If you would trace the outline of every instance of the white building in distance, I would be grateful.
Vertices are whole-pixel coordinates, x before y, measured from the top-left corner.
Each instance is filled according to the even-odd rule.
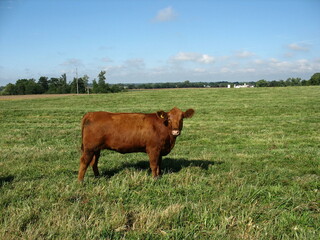
[[[255,86],[251,85],[247,85],[245,82],[243,85],[234,85],[234,88],[252,88]]]

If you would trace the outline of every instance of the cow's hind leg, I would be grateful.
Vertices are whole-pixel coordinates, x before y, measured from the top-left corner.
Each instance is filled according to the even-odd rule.
[[[91,162],[94,155],[94,152],[86,150],[84,150],[80,159],[80,165],[79,169],[78,178],[79,181],[83,181],[85,173],[90,163]]]
[[[100,151],[96,151],[95,153],[94,151],[94,155],[90,163],[90,164],[92,167],[95,177],[97,177],[101,174],[99,174],[98,166],[98,162],[100,155]]]

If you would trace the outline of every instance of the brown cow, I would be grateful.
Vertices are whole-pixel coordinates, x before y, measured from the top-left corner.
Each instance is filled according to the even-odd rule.
[[[160,164],[161,166],[162,157],[170,153],[175,144],[176,138],[180,135],[183,125],[183,118],[188,118],[192,117],[194,113],[194,109],[189,109],[185,112],[175,107],[168,112],[160,111],[151,114],[133,113],[90,112],[84,115],[82,122],[82,155],[80,159],[80,165],[78,177],[79,182],[83,180],[86,171],[89,164],[91,165],[95,176],[100,175],[97,167],[101,149],[107,149],[116,151],[122,153],[145,152],[149,155],[150,165],[153,177],[158,177],[161,173]]]

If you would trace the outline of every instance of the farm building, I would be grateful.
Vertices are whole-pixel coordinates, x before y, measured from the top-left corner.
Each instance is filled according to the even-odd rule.
[[[252,88],[255,86],[251,85],[247,85],[245,82],[243,85],[234,85],[234,88]]]

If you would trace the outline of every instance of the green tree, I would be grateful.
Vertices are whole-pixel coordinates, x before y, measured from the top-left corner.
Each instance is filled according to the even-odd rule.
[[[48,82],[48,93],[53,94],[57,94],[58,92],[59,82],[60,82],[59,78],[50,78]]]
[[[295,86],[301,86],[301,78],[292,78],[291,81],[292,81],[292,85]]]
[[[49,88],[48,79],[47,77],[41,76],[38,81],[38,84],[40,88],[41,93],[45,93],[47,92]]]
[[[310,84],[310,80],[302,80],[301,83],[302,86],[309,86]]]
[[[84,86],[85,90],[84,88],[85,93],[88,92],[89,83],[88,85],[89,81],[89,76],[88,75],[84,75],[82,78]]]
[[[289,86],[301,86],[301,78],[288,78],[286,81],[286,85]]]
[[[71,93],[77,93],[77,86],[78,84],[78,89],[79,93],[86,93],[86,89],[88,85],[88,81],[89,77],[86,75],[83,76],[83,77],[76,79],[78,78],[74,78],[70,85],[71,89]]]
[[[67,81],[67,77],[65,73],[64,74],[63,73],[59,79],[57,90],[57,93],[62,94],[69,93],[70,91]]]
[[[286,87],[286,84],[284,80],[280,80],[279,82],[278,80],[278,86],[281,87]]]
[[[17,94],[17,89],[15,84],[10,83],[6,85],[3,91],[3,95],[17,95],[18,93]]]
[[[256,82],[256,87],[268,87],[268,82],[265,80],[263,79]]]
[[[191,84],[189,80],[187,80],[183,83],[184,85],[182,86],[186,88],[190,87]]]
[[[96,80],[97,79],[94,79],[92,85],[92,89],[93,93],[99,93],[99,86]]]
[[[113,84],[115,85],[112,85],[110,89],[112,93],[122,92],[120,91],[122,91],[121,87],[117,84]]]
[[[279,86],[279,82],[274,80],[275,81],[271,81],[269,84],[269,87],[278,87]]]
[[[314,73],[310,79],[310,85],[320,85],[320,73],[315,73],[315,75]]]
[[[16,90],[18,95],[24,95],[26,91],[27,79],[19,79],[18,81],[17,79],[15,86],[16,84]]]
[[[60,78],[50,78],[50,80],[48,82],[48,90],[47,92],[51,94],[62,94],[69,93],[70,91],[70,87],[68,83],[67,82],[67,78],[66,74],[62,74]]]
[[[25,86],[25,94],[39,94],[40,92],[40,88],[39,86],[34,79],[30,79],[26,81]]]
[[[72,82],[70,84],[70,92],[73,93],[77,93],[77,85],[79,81],[79,77],[78,79],[74,77]]]
[[[93,82],[93,92],[96,93],[106,93],[111,92],[111,90],[109,84],[106,83],[106,76],[105,78],[106,71],[101,71],[98,76],[98,81],[97,83],[95,79]]]
[[[7,91],[8,89],[9,94],[12,94],[14,91],[14,94],[20,95],[31,94],[37,94],[41,93],[40,88],[40,87],[36,82],[34,79],[18,79],[14,87],[11,85],[9,85]]]

